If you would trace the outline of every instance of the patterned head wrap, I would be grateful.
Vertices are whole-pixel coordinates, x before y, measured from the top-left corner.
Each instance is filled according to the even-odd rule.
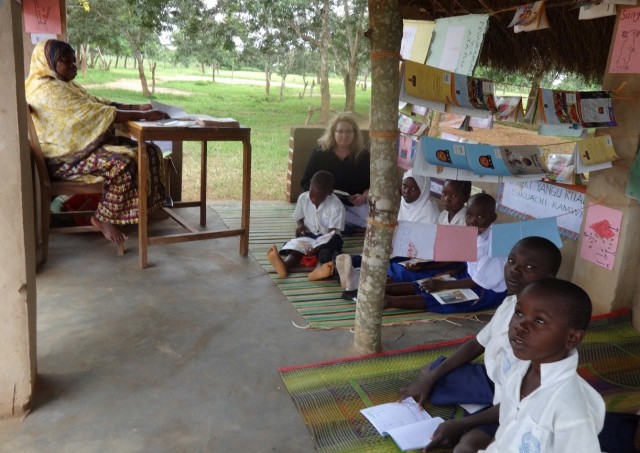
[[[47,40],[45,43],[44,52],[48,65],[55,73],[56,69],[56,65],[58,61],[61,57],[69,52],[75,52],[71,45],[63,41],[57,40]]]

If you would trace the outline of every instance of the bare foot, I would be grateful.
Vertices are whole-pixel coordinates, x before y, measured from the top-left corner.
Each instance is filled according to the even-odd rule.
[[[104,235],[106,239],[117,244],[122,244],[129,237],[121,231],[118,227],[112,224],[98,220],[94,215],[91,219],[92,225],[100,231]]]
[[[335,273],[335,268],[333,262],[328,262],[321,265],[308,274],[308,280],[312,281],[325,279],[330,277]]]
[[[284,262],[280,256],[278,252],[277,248],[274,244],[267,252],[267,257],[269,261],[275,269],[279,276],[284,278],[288,275],[288,271]]]

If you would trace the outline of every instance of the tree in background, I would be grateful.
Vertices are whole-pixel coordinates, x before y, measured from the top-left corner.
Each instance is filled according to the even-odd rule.
[[[171,23],[175,28],[172,34],[172,43],[175,47],[176,54],[183,58],[193,57],[199,64],[203,73],[206,67],[210,67],[212,72],[212,81],[215,82],[215,74],[222,64],[232,59],[235,52],[235,45],[233,41],[233,37],[238,27],[235,23],[222,13],[224,4],[220,2],[214,7],[209,8],[200,0],[189,1],[183,0],[173,12]]]
[[[332,17],[331,25],[332,33],[332,41],[331,52],[343,78],[346,96],[344,111],[355,111],[355,92],[361,61],[368,59],[369,53],[369,44],[364,35],[368,25],[367,0],[340,0],[340,8]]]
[[[111,50],[122,47],[122,43],[118,41],[119,36],[126,42],[132,55],[136,61],[143,95],[151,96],[146,77],[144,63],[145,55],[153,55],[159,44],[160,33],[168,27],[169,12],[177,9],[176,0],[147,0],[143,2],[135,0],[83,0],[81,5],[70,3],[68,10],[69,35],[70,41],[76,44],[80,49],[81,62],[86,63],[89,46],[107,48]]]

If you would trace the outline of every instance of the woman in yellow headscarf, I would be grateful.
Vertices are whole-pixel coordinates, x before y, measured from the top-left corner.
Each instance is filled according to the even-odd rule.
[[[91,223],[104,234],[107,239],[116,243],[122,243],[128,237],[116,226],[138,223],[137,164],[137,144],[128,138],[114,136],[113,123],[141,120],[155,121],[167,117],[163,112],[153,110],[150,104],[136,105],[120,104],[93,96],[73,80],[77,73],[75,51],[68,43],[56,40],[48,40],[37,44],[32,55],[30,73],[25,83],[27,100],[31,107],[36,131],[44,153],[50,175],[55,178],[68,180],[103,181],[103,191],[95,214],[91,219]],[[148,144],[147,149],[149,156],[149,210],[160,208],[164,199],[162,152],[154,145]]]

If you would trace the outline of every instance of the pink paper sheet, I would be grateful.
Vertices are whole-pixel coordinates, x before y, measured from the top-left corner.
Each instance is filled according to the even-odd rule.
[[[60,5],[59,0],[22,0],[22,8],[24,21],[25,31],[31,33],[62,34],[62,26],[60,14]]]
[[[444,225],[438,225],[434,249],[434,261],[449,261],[472,262],[477,261],[477,241],[478,231],[476,227]]]
[[[617,32],[614,38],[614,45],[609,68],[609,73],[640,73],[640,7],[621,9],[619,16]]]
[[[581,258],[596,264],[610,270],[614,267],[623,212],[612,209],[602,205],[590,203],[586,211],[586,217],[580,253]]]

